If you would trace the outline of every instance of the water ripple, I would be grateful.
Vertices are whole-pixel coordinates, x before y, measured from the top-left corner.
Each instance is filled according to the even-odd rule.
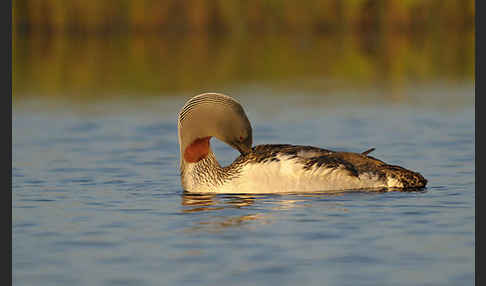
[[[376,146],[375,157],[422,171],[429,181],[427,189],[410,192],[373,192],[353,191],[334,194],[329,193],[262,195],[188,194],[181,189],[178,166],[177,118],[161,119],[160,114],[136,109],[117,115],[84,116],[51,112],[43,117],[18,111],[13,127],[12,196],[13,278],[17,285],[245,285],[249,284],[374,285],[468,285],[474,282],[475,186],[473,109],[456,110],[456,114],[411,108],[401,104],[378,107],[344,106],[320,109],[333,98],[314,96],[323,102],[319,108],[311,101],[313,113],[309,115],[309,107],[291,103],[280,97],[267,103],[278,111],[287,106],[281,116],[255,116],[254,143],[276,143],[309,144],[350,151],[360,151]],[[217,152],[230,161],[237,155],[228,146],[215,144]],[[156,98],[159,105],[180,106],[184,99]],[[251,110],[252,102],[242,95],[242,100]],[[303,96],[298,101],[310,100]],[[112,108],[95,106],[103,110]],[[287,119],[287,111],[293,114]]]

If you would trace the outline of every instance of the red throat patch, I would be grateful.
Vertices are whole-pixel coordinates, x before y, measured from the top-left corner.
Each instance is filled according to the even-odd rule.
[[[209,141],[211,137],[206,137],[204,138],[200,138],[195,140],[187,147],[186,148],[184,152],[184,159],[186,162],[193,163],[197,162],[201,160],[207,156],[209,152],[209,145],[210,147]]]

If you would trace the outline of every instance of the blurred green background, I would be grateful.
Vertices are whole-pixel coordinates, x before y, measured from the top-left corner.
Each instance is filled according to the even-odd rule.
[[[399,90],[404,87],[426,84],[451,84],[472,83],[474,79],[475,49],[474,24],[475,4],[473,0],[368,0],[286,1],[276,0],[244,1],[198,0],[183,1],[119,0],[13,0],[13,97],[17,99],[30,96],[71,97],[86,99],[102,96],[128,95],[132,96],[176,94],[182,92],[194,94],[209,90],[217,91],[239,87],[257,86],[269,88],[315,90],[322,92],[336,88],[383,88],[387,90]]]

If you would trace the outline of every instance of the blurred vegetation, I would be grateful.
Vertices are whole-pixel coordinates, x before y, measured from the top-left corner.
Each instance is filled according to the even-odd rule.
[[[286,0],[225,1],[221,0],[167,0],[163,1],[147,0],[32,0],[13,0],[13,20],[16,31],[24,33],[124,33],[128,32],[191,33],[222,33],[249,32],[253,33],[276,32],[317,33],[342,31],[397,30],[420,31],[434,29],[468,29],[474,25],[475,0],[357,0],[306,0],[302,1]]]
[[[193,93],[208,90],[220,91],[226,86],[258,84],[276,86],[289,85],[300,88],[323,89],[337,87],[389,85],[395,87],[413,83],[441,81],[472,81],[474,77],[475,54],[474,21],[474,0],[407,0],[371,1],[367,0],[291,1],[269,0],[263,1],[179,0],[157,1],[141,0],[137,1],[119,0],[92,1],[86,0],[13,0],[13,92],[18,95],[55,95],[88,97],[103,94],[155,94],[189,91]]]

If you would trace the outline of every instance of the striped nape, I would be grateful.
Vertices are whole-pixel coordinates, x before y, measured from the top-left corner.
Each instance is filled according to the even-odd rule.
[[[240,104],[237,101],[230,97],[222,94],[212,93],[206,93],[194,97],[187,101],[181,110],[179,114],[179,123],[181,123],[188,114],[196,107],[202,104],[220,104],[229,106],[235,109],[241,108]]]

